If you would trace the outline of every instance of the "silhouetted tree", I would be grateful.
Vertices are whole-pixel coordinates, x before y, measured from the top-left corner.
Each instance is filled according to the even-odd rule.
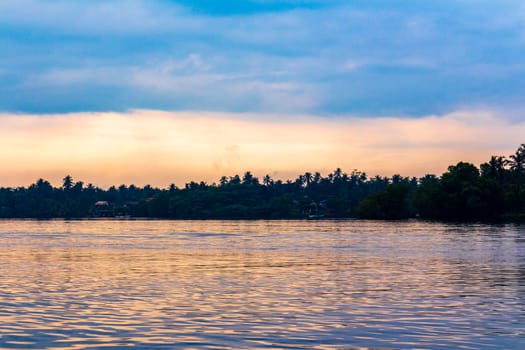
[[[415,215],[411,200],[412,190],[408,184],[399,182],[397,183],[388,185],[385,189],[371,196],[360,202],[357,208],[358,217],[369,219],[383,219],[396,220],[409,218]]]
[[[270,175],[269,176],[268,174],[263,177],[263,185],[267,187],[271,187],[274,183],[274,182]]]
[[[305,172],[303,176],[302,175],[303,184],[306,188],[307,187],[312,183],[314,178],[311,172]]]
[[[501,156],[492,156],[489,162],[481,164],[480,168],[481,172],[481,176],[492,179],[496,180],[501,183],[503,182],[506,173],[505,164],[507,164],[507,160]]]
[[[241,184],[241,180],[239,176],[240,175],[235,175],[232,177],[230,177],[230,179],[229,183],[233,185],[237,185]]]
[[[62,188],[67,191],[71,189],[73,185],[73,178],[69,175],[68,175],[63,178],[63,183]]]
[[[525,219],[525,195],[523,187],[525,179],[525,144],[521,146],[507,161],[504,157],[494,156],[478,168],[471,163],[460,162],[451,167],[440,177],[428,175],[420,179],[404,177],[397,174],[390,178],[379,176],[368,178],[365,173],[354,170],[348,175],[340,168],[324,177],[318,172],[306,172],[292,180],[274,180],[268,175],[263,176],[262,185],[250,171],[245,172],[242,179],[238,175],[221,177],[218,185],[192,181],[179,190],[173,183],[166,189],[153,188],[149,185],[142,187],[121,185],[117,188],[112,186],[105,190],[88,183],[86,187],[82,181],[75,182],[68,174],[59,188],[54,188],[47,180],[39,179],[27,188],[0,188],[0,218],[78,218],[82,217],[122,215],[126,216],[181,219],[286,219],[305,218],[309,216],[335,218],[360,217],[378,219],[401,219],[418,215],[423,218],[446,220],[468,220]]]
[[[525,144],[521,144],[521,145],[515,153],[509,156],[508,164],[510,165],[510,168],[513,172],[519,176],[525,172]]]

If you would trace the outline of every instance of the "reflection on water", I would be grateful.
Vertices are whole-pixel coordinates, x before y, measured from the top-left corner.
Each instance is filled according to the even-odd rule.
[[[525,347],[525,229],[521,226],[450,225],[417,222],[317,221],[307,222],[279,221],[226,222],[220,221],[0,221],[0,348],[25,348],[79,349],[107,347],[166,348],[453,348],[474,349],[485,348],[517,349]]]

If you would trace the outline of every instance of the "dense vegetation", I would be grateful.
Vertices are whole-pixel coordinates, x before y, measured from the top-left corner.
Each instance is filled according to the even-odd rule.
[[[395,175],[390,178],[377,176],[369,178],[364,172],[354,171],[349,174],[337,169],[325,177],[318,173],[304,173],[292,181],[274,180],[268,175],[260,180],[247,171],[243,176],[222,177],[217,184],[211,184],[191,182],[181,189],[172,184],[168,189],[154,188],[148,185],[141,188],[133,185],[114,187],[105,190],[80,181],[74,182],[71,176],[65,176],[61,188],[55,188],[47,181],[40,179],[26,188],[0,188],[0,218],[74,218],[97,217],[143,217],[185,219],[257,219],[343,218],[356,217],[375,219],[400,219],[414,217],[444,220],[489,220],[525,218],[525,143],[516,152],[508,157],[494,156],[478,168],[472,164],[463,162],[449,167],[447,172],[440,177],[429,175],[419,179]]]

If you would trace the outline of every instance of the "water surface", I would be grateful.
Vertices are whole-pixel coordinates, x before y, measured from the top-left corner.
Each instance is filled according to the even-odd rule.
[[[525,226],[452,225],[418,222],[312,221],[0,221],[0,348],[33,348],[72,349],[133,347],[145,349],[168,348],[295,348],[346,349],[352,348],[514,349],[525,348]]]

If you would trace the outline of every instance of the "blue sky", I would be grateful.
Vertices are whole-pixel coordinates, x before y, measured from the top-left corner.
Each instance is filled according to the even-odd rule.
[[[522,1],[452,0],[387,1],[291,0],[212,1],[110,0],[1,0],[0,5],[0,111],[38,114],[95,111],[126,111],[134,109],[207,111],[263,114],[337,116],[390,116],[415,117],[444,114],[459,110],[485,108],[510,111],[512,118],[522,120],[525,93],[525,6]]]
[[[336,168],[365,170],[368,174],[419,176],[429,173],[440,174],[451,164],[466,160],[478,165],[493,154],[508,156],[525,140],[525,2],[516,0],[247,0],[241,1],[177,0],[0,0],[0,148],[8,151],[0,153],[0,185],[27,185],[41,176],[58,184],[67,173],[83,181],[106,186],[122,183],[165,185],[175,182],[179,186],[191,180],[217,181],[220,177],[250,170],[259,177],[268,174],[286,180],[306,171],[327,174]]]

